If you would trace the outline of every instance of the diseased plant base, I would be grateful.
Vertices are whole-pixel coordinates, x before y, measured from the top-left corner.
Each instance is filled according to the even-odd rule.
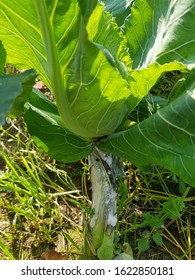
[[[98,150],[99,149],[94,148],[93,152],[89,157],[90,176],[92,187],[92,207],[93,215],[90,222],[90,231],[89,235],[91,236],[92,245],[97,252],[99,258],[104,259],[109,257],[99,252],[113,251],[113,240],[114,236],[113,234],[116,226],[117,220],[116,204],[117,188],[117,183],[116,179],[119,174],[121,175],[121,166],[122,168],[121,160],[111,155],[107,155]],[[101,249],[102,246],[107,248],[107,245],[111,249],[107,250]],[[113,253],[110,253],[110,260],[113,256]],[[108,242],[110,244],[104,244]]]

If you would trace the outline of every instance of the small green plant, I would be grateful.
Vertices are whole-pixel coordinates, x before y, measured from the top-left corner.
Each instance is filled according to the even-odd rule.
[[[10,0],[2,0],[0,4],[0,23],[1,55],[0,68],[3,69],[6,60],[14,64],[23,69],[34,68],[17,75],[0,75],[0,123],[3,124],[6,115],[15,116],[24,111],[24,117],[30,133],[38,146],[42,147],[52,157],[65,162],[73,162],[88,156],[89,160],[92,189],[92,202],[93,215],[85,238],[84,257],[89,258],[109,259],[114,258],[113,244],[114,240],[114,231],[117,221],[116,200],[117,182],[116,178],[121,175],[123,166],[120,158],[127,159],[137,166],[146,170],[155,163],[168,169],[190,185],[195,187],[195,150],[195,100],[194,96],[195,86],[195,73],[193,69],[195,64],[194,39],[194,1],[157,1],[147,0],[125,1],[72,0],[66,1],[20,0],[16,3]],[[173,87],[169,100],[162,97],[150,95],[150,91],[164,72],[176,71],[191,72]],[[37,74],[55,96],[55,104],[38,91],[32,88]],[[122,195],[120,209],[125,199]],[[155,234],[154,240],[160,242]]]
[[[179,217],[182,210],[184,210],[185,206],[184,201],[183,203],[183,198],[179,197],[172,197],[162,204],[162,208],[158,213],[158,215],[151,214],[149,213],[143,214],[143,220],[142,224],[139,224],[139,228],[141,226],[145,227],[146,226],[150,228],[151,229],[150,231],[146,230],[142,233],[142,237],[138,242],[138,250],[140,254],[144,251],[149,249],[149,247],[150,241],[154,241],[158,246],[162,246],[163,242],[163,239],[161,234],[160,233],[160,228],[161,230],[164,226],[166,219],[169,218],[172,220],[174,220]]]
[[[194,240],[193,236],[194,224],[194,206],[194,190],[189,187],[182,182],[182,188],[179,188],[178,179],[166,170],[159,167],[154,167],[148,172],[142,172],[131,165],[125,167],[126,173],[124,179],[125,185],[128,186],[128,195],[125,201],[123,202],[124,206],[118,213],[118,224],[116,230],[117,235],[115,239],[116,241],[115,247],[120,254],[121,246],[124,242],[128,242],[133,249],[135,259],[169,259],[170,257],[174,259],[191,259],[194,251]],[[123,194],[119,194],[119,198]]]

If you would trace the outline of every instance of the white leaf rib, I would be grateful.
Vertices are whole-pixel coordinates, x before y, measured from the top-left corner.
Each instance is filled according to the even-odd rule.
[[[188,175],[192,178],[193,178],[193,176],[186,167],[181,156],[179,156],[179,158],[184,169]]]
[[[162,115],[160,112],[160,111],[161,110],[157,111],[157,113],[162,120],[171,126],[183,132],[192,137],[195,137],[195,134],[193,134],[186,130],[180,127],[175,125],[169,121],[164,117]]]

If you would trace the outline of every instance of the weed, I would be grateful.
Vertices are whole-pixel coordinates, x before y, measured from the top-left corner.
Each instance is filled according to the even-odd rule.
[[[131,178],[130,182],[126,176],[119,180],[120,190],[118,203],[120,210],[118,214],[119,223],[117,229],[118,236],[116,240],[116,248],[120,247],[118,243],[123,244],[126,242],[133,248],[134,258],[139,259],[194,259],[195,253],[194,225],[195,220],[194,203],[195,200],[194,191],[190,188],[186,184],[181,195],[181,190],[180,185],[171,174],[159,167],[155,167],[148,173],[144,173],[134,169],[130,165],[127,172],[131,171]],[[125,194],[125,199],[123,202],[124,207],[121,209],[121,198],[124,197],[123,187],[124,182],[129,184],[129,188],[128,195]]]
[[[55,247],[72,258],[80,253],[81,247],[82,211],[88,211],[87,202],[83,203],[83,196],[81,193],[82,188],[79,185],[75,186],[65,169],[60,169],[54,160],[48,157],[36,148],[36,151],[32,141],[28,136],[26,129],[21,120],[16,123],[12,120],[7,129],[1,128],[1,155],[2,167],[0,179],[0,191],[1,195],[0,206],[1,217],[0,224],[0,248],[1,252],[0,259],[35,259],[40,258],[44,250],[51,247]],[[61,236],[61,240],[59,242],[59,236]]]

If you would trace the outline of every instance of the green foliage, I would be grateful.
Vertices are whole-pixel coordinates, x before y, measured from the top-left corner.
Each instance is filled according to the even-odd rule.
[[[174,173],[182,177],[186,182],[195,187],[194,172],[194,167],[195,161],[193,148],[195,139],[194,136],[194,128],[195,130],[194,121],[195,102],[194,100],[195,72],[192,73],[186,80],[186,81],[179,89],[176,97],[171,100],[169,104],[147,119],[132,127],[125,131],[116,133],[110,136],[106,140],[104,139],[100,141],[99,146],[105,152],[126,158],[140,167],[151,165],[155,163],[165,166]],[[187,104],[188,110],[185,109]],[[186,93],[186,87],[188,88]]]
[[[8,130],[0,129],[0,142],[1,148],[7,144],[6,154],[8,159],[15,168],[16,174],[7,166],[3,172],[2,152],[0,156],[0,189],[1,194],[0,205],[0,226],[2,231],[0,249],[0,259],[11,259],[11,254],[14,259],[39,259],[42,253],[46,248],[56,246],[57,236],[63,234],[67,248],[68,258],[81,258],[79,254],[82,240],[82,229],[75,219],[80,217],[80,208],[86,213],[90,213],[88,197],[90,189],[88,195],[82,194],[77,190],[81,183],[81,175],[86,180],[89,174],[88,167],[85,163],[86,174],[83,174],[82,165],[78,162],[74,164],[65,164],[52,160],[43,153],[34,145],[21,121],[16,120]],[[192,259],[195,246],[195,240],[191,238],[194,231],[194,215],[195,211],[194,202],[194,190],[190,188],[175,176],[165,170],[152,168],[148,174],[142,173],[126,162],[125,166],[126,174],[124,178],[120,177],[119,184],[124,184],[124,189],[129,191],[122,200],[123,191],[122,187],[119,193],[118,205],[120,205],[120,196],[124,206],[118,212],[118,223],[114,238],[114,258],[118,260],[125,259],[141,259],[145,258],[150,259]],[[34,175],[37,168],[37,185],[41,186],[40,180],[45,188],[45,196],[41,190],[24,192],[25,185],[29,182],[29,170],[23,164],[24,159],[28,160],[28,164]],[[185,208],[182,208],[175,221],[170,218],[164,204],[170,200],[172,204],[179,199],[175,194],[182,194]],[[138,250],[138,241],[143,238],[141,233],[146,230],[149,232],[149,249],[140,254]],[[9,223],[5,217],[5,213],[9,213]],[[184,191],[180,193],[179,185],[183,186]],[[64,205],[68,205],[68,210],[64,211]],[[35,184],[33,179],[30,179],[31,185]],[[69,195],[68,190],[74,191]],[[186,197],[186,190],[190,191]],[[75,181],[75,187],[71,180]],[[16,183],[19,188],[15,189]],[[126,248],[125,242],[129,243]],[[18,179],[15,178],[18,172]],[[75,210],[78,211],[75,217]],[[162,239],[163,243],[159,244]]]
[[[133,68],[147,68],[152,62],[156,61],[162,65],[171,61],[180,61],[191,68],[194,67],[194,55],[193,51],[188,51],[194,49],[195,43],[194,39],[195,37],[195,28],[193,22],[195,9],[193,0],[188,0],[184,3],[178,0],[173,2],[168,0],[161,1],[149,0],[151,1],[137,0],[131,9],[131,14],[125,22],[125,29],[127,33],[127,37],[133,62]],[[187,31],[186,27],[192,31],[190,32]]]
[[[143,238],[138,241],[138,249],[140,253],[141,253],[149,249],[149,242],[148,238],[143,237]]]
[[[153,241],[159,246],[160,246],[164,243],[163,242],[162,236],[158,233],[154,233],[152,236]]]
[[[26,115],[26,122],[35,139],[54,157],[59,156],[59,146],[51,147],[53,142],[52,138],[57,137],[59,129],[61,135],[66,134],[64,147],[68,152],[59,158],[65,161],[74,161],[89,154],[91,149],[91,142],[95,141],[101,150],[125,158],[142,167],[157,163],[169,169],[188,183],[193,186],[195,181],[193,169],[194,163],[194,97],[194,73],[184,82],[182,86],[175,89],[175,97],[165,107],[154,112],[152,116],[142,121],[133,127],[128,128],[128,116],[149,92],[164,72],[178,70],[183,71],[193,68],[195,57],[193,50],[194,32],[187,32],[185,28],[180,28],[179,21],[193,30],[193,1],[189,0],[182,4],[178,1],[173,2],[167,1],[159,2],[157,6],[155,1],[129,1],[124,5],[115,1],[103,1],[104,5],[96,1],[91,2],[74,0],[65,2],[58,0],[55,6],[50,2],[28,0],[24,2],[20,0],[13,6],[13,0],[0,2],[0,19],[1,29],[0,36],[7,54],[7,60],[23,68],[34,68],[55,96],[58,114],[51,114],[46,100],[41,99],[42,110],[34,105],[29,103]],[[55,131],[43,138],[40,127],[51,127],[51,123],[55,124]],[[5,113],[10,109],[15,96],[21,94],[20,86],[10,101]],[[33,113],[36,118],[40,115],[38,123],[32,123]],[[31,93],[27,87],[25,94]],[[12,23],[6,19],[12,17]],[[69,146],[72,138],[74,144]],[[26,23],[23,29],[21,22]],[[122,30],[118,27],[123,25]]]
[[[129,14],[130,6],[132,4],[133,0],[120,0],[122,1],[114,0],[103,0],[103,3],[104,1],[106,11],[108,11],[115,17],[116,21],[119,26],[123,25],[126,18]]]
[[[111,235],[106,232],[105,231],[103,238],[102,244],[100,248],[97,251],[97,255],[100,260],[111,260],[113,257],[113,250],[114,252],[113,243],[113,234],[111,234]]]
[[[56,105],[49,100],[45,95],[39,92],[33,92],[30,96],[30,102],[26,106],[27,111],[25,115],[25,120],[28,124],[28,128],[30,133],[39,147],[43,148],[46,151],[54,158],[61,161],[68,162],[76,161],[90,154],[92,150],[92,145],[88,142],[71,133],[71,132],[64,128],[62,121],[59,115]]]
[[[65,162],[72,162],[89,155],[95,146],[105,153],[126,159],[143,170],[155,164],[161,165],[180,177],[186,183],[195,187],[195,175],[194,171],[195,161],[195,70],[195,50],[194,46],[195,38],[194,17],[195,13],[194,0],[157,1],[153,0],[118,1],[78,0],[58,1],[30,0],[23,1],[1,0],[0,5],[0,41],[0,51],[2,55],[0,63],[1,72],[5,60],[23,69],[30,69],[21,74],[10,76],[0,75],[0,124],[3,124],[6,114],[16,116],[23,111],[28,128],[36,143],[53,157]],[[176,71],[191,73],[175,85],[168,100],[152,98],[154,111],[146,106],[151,90],[164,72]],[[155,232],[151,234],[154,241],[158,244],[162,242],[157,231],[165,217],[176,219],[185,206],[182,200],[174,198],[164,203],[161,216],[145,216],[144,224],[154,227]],[[55,97],[55,105],[37,91],[31,90],[37,73]],[[111,258],[112,243],[106,234],[98,258]],[[137,244],[140,253],[148,248],[151,236],[145,233]],[[127,188],[121,182],[119,198],[121,211],[128,198]],[[139,104],[144,107],[144,112],[134,117]],[[106,257],[103,252],[109,247]]]
[[[167,219],[169,219],[174,220],[179,218],[181,214],[181,212],[185,209],[184,198],[180,197],[170,197],[167,201],[163,202],[161,209],[158,214],[159,215],[155,215],[150,213],[143,214],[143,222],[138,226],[144,226],[142,227],[149,226],[150,230],[152,231],[145,230],[142,234],[141,239],[139,239],[137,243],[138,247],[139,253],[141,253],[149,249],[150,245],[150,243],[153,239],[157,246],[162,246],[163,244],[163,240],[162,236],[160,232],[160,229],[164,228],[164,224],[165,224]]]
[[[120,211],[124,208],[122,207],[125,207],[127,198],[128,198],[128,189],[127,185],[122,182],[122,178],[120,177],[118,177],[118,200],[117,198],[118,202],[118,208],[117,206],[118,211]]]
[[[162,226],[164,222],[164,220],[162,216],[153,215],[149,213],[145,213],[147,214],[143,214],[144,222],[144,224],[156,229],[160,229]]]
[[[11,113],[12,115],[16,116],[20,113],[23,112],[23,107],[24,103],[28,100],[28,95],[27,97],[26,92],[31,91],[33,85],[35,81],[36,74],[34,70],[28,70],[20,74],[14,74],[10,75],[0,74],[0,96],[1,104],[0,121],[0,125],[2,125],[5,121],[5,117],[7,113]]]
[[[0,42],[0,73],[3,73],[4,68],[6,60],[6,52],[1,41]]]
[[[180,212],[185,208],[185,205],[182,198],[178,197],[179,198],[173,198],[169,200],[168,201],[163,203],[163,207],[162,211],[171,219],[174,220],[180,216]]]

